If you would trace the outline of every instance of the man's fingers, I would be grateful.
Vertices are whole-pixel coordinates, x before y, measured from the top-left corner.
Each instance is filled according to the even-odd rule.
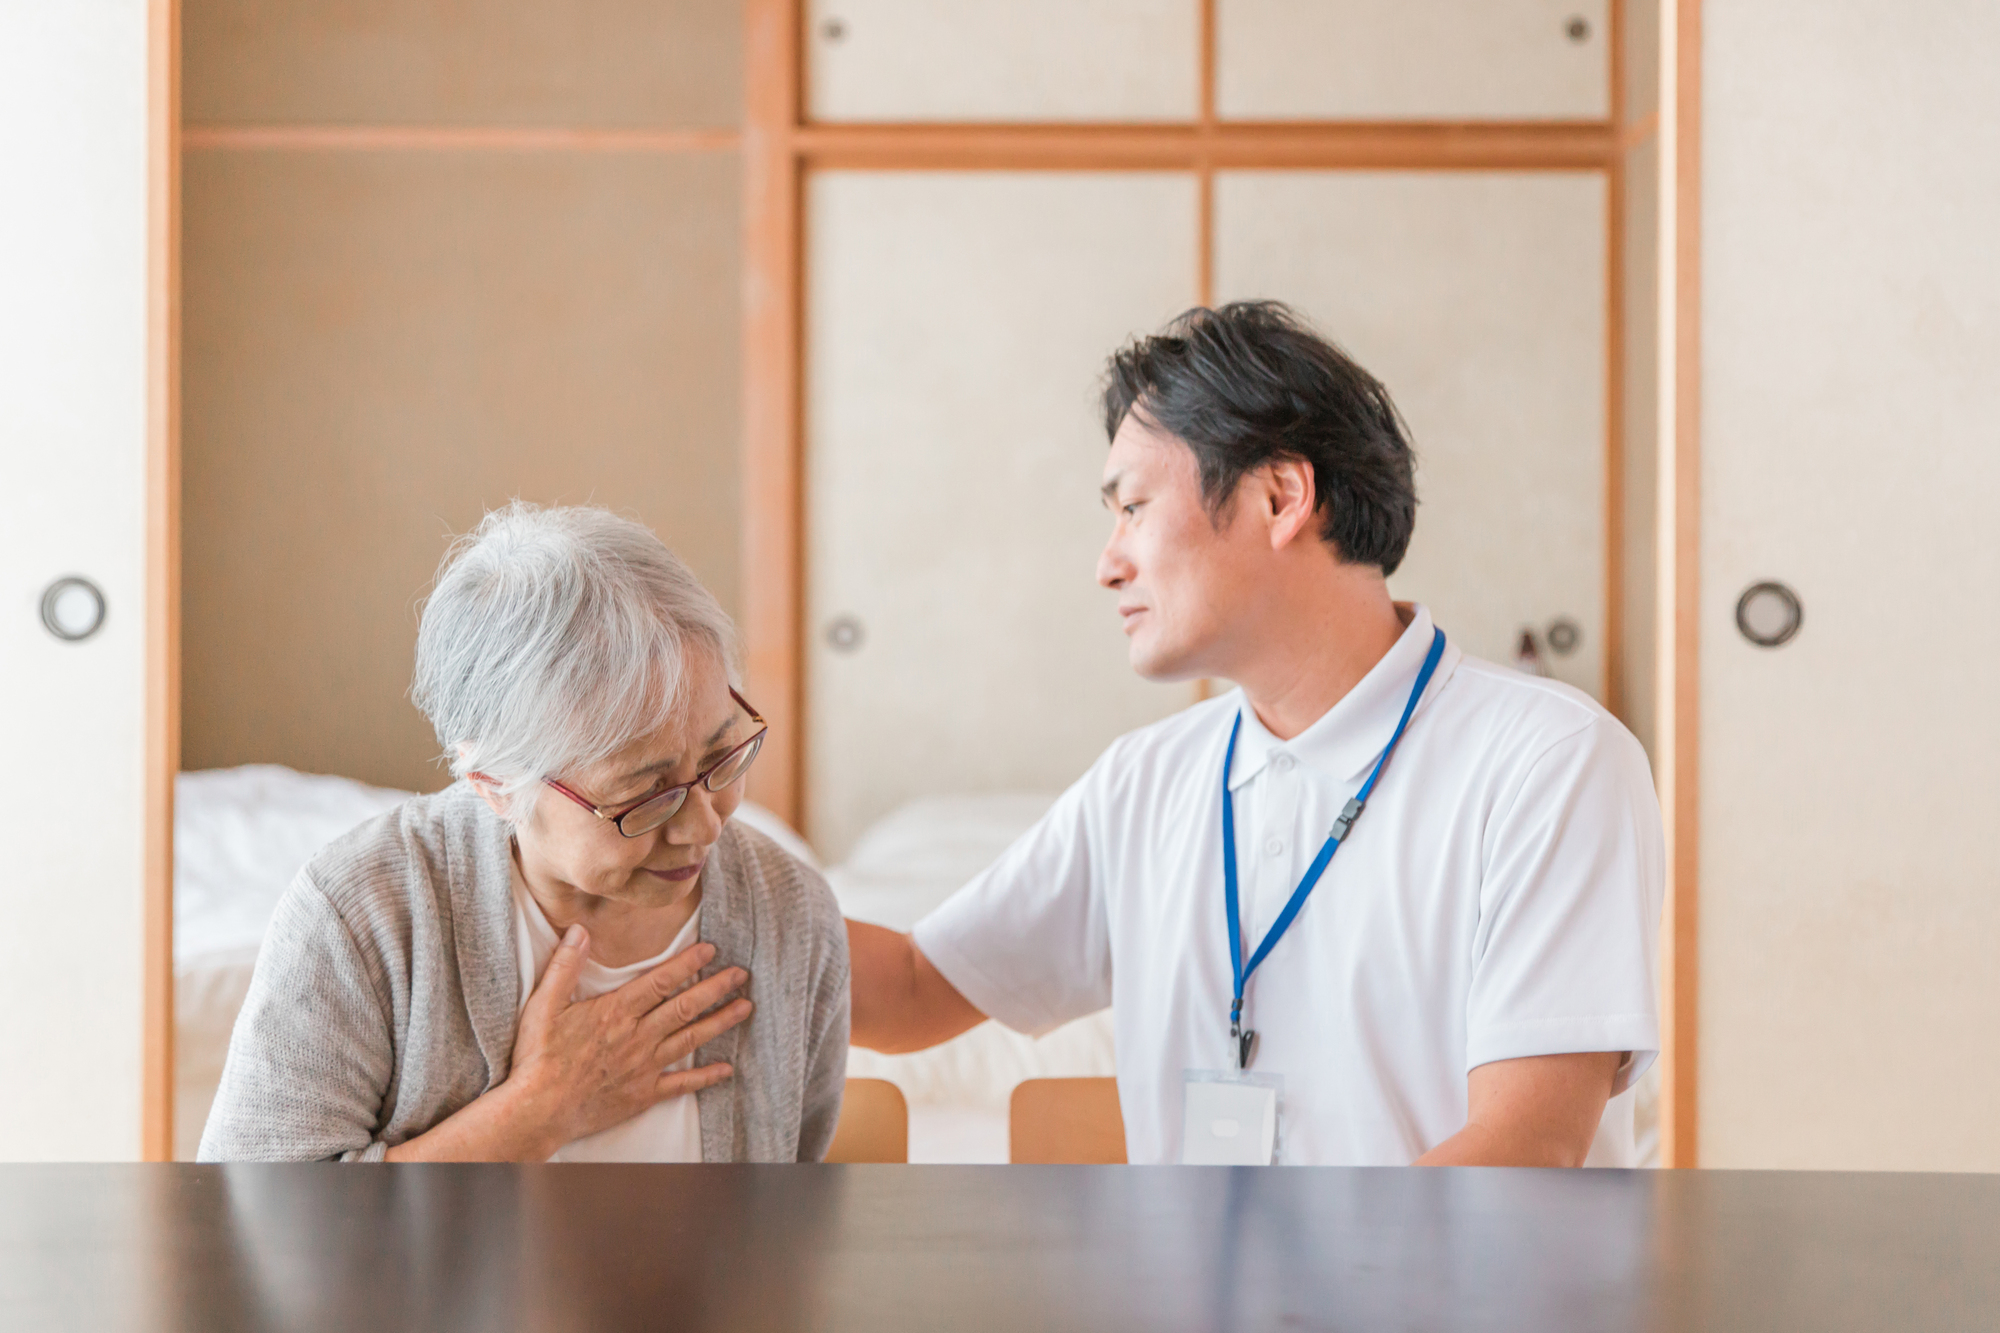
[[[622,1011],[635,1016],[647,1013],[660,1005],[663,1000],[682,990],[715,956],[715,945],[704,940],[692,946],[624,985],[615,992]]]
[[[576,988],[581,971],[589,953],[589,934],[578,922],[569,927],[529,999],[529,1006],[560,1009],[568,1004]]]
[[[661,1074],[655,1084],[656,1099],[663,1101],[675,1096],[691,1094],[724,1081],[733,1075],[733,1067],[725,1063],[713,1063],[688,1070]]]
[[[750,1017],[755,1007],[748,999],[737,999],[699,1021],[680,1028],[665,1036],[656,1049],[655,1059],[662,1065],[670,1065],[691,1054],[707,1043]]]

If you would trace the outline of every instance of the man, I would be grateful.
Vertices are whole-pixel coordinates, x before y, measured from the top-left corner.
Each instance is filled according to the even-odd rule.
[[[1097,575],[1117,596],[1135,670],[1151,679],[1225,678],[1240,688],[1121,738],[1004,857],[906,935],[851,922],[854,1042],[886,1051],[918,1050],[992,1018],[1032,1033],[1113,1004],[1128,1153],[1133,1162],[1631,1165],[1630,1097],[1606,1111],[1658,1052],[1655,953],[1663,884],[1663,838],[1646,758],[1628,731],[1582,692],[1460,655],[1422,607],[1393,602],[1385,583],[1404,555],[1416,517],[1411,448],[1385,388],[1274,302],[1193,311],[1112,358],[1104,398],[1110,446],[1102,489],[1114,523]]]

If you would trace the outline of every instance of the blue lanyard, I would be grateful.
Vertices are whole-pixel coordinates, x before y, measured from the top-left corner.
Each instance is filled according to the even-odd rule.
[[[1394,733],[1356,796],[1348,801],[1333,825],[1328,838],[1265,937],[1247,962],[1243,960],[1232,797],[1228,780],[1242,720],[1240,711],[1233,725],[1222,773],[1222,825],[1227,927],[1234,982],[1230,1019],[1231,1037],[1236,1046],[1239,1070],[1247,1069],[1252,1059],[1256,1032],[1242,1029],[1241,1018],[1247,981],[1288,930],[1367,803],[1385,767],[1400,742],[1415,710],[1441,659],[1446,640],[1443,630],[1438,629]]]

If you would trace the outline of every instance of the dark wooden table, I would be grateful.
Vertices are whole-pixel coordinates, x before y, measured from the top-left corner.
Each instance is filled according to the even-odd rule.
[[[2000,1328],[2000,1177],[1896,1175],[1075,1167],[628,1167],[580,1166],[0,1166],[0,1330],[237,1329],[471,1330],[941,1330],[1506,1329],[1974,1330]]]

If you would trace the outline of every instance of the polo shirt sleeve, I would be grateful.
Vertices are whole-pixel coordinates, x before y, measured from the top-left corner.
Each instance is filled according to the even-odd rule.
[[[1545,750],[1530,766],[1487,830],[1472,983],[1467,1000],[1467,1070],[1494,1061],[1538,1055],[1609,1051],[1630,1053],[1618,1072],[1613,1094],[1625,1090],[1649,1067],[1659,1050],[1656,957],[1664,884],[1664,847],[1659,808],[1644,753],[1628,731],[1606,715]]]
[[[918,948],[973,1005],[1006,1026],[1035,1036],[1109,1005],[1112,1000],[1109,934],[1101,877],[1093,873],[1092,794],[1099,770],[1095,768],[1068,791],[990,867],[917,924],[912,934]]]

